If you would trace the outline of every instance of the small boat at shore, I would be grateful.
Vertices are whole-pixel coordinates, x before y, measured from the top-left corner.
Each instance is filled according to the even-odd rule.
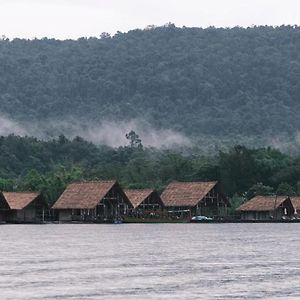
[[[190,221],[190,222],[194,223],[209,222],[213,221],[213,218],[207,217],[205,216],[201,216],[201,215],[199,216],[193,216]]]
[[[119,219],[115,219],[113,222],[113,224],[123,224],[123,220]]]

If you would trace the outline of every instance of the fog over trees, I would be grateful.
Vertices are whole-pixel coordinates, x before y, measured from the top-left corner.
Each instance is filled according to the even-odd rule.
[[[0,44],[0,185],[0,190],[38,190],[44,192],[49,202],[54,201],[68,183],[77,180],[102,179],[117,179],[125,187],[137,188],[152,187],[160,191],[171,181],[219,180],[225,193],[237,197],[234,203],[256,194],[300,194],[300,161],[299,148],[296,142],[300,126],[300,28],[291,26],[220,29],[178,28],[171,24],[161,27],[150,27],[144,30],[134,30],[127,33],[118,33],[113,37],[104,33],[98,38],[85,38],[61,41],[47,38],[41,40],[1,39]],[[94,144],[83,138],[96,137],[100,127],[108,139],[112,128],[125,130],[124,134],[118,131],[126,145],[119,147],[110,147],[100,143]],[[150,127],[160,133],[153,137],[162,149],[152,148],[141,132],[143,127],[131,120],[140,120],[145,122],[144,128]],[[69,132],[54,125],[72,126],[69,120],[76,120],[76,127],[85,124],[80,130],[81,137],[70,137]],[[172,135],[186,147],[171,150],[160,146],[170,143],[167,137]],[[280,144],[281,139],[288,142],[293,151],[288,154],[266,146]],[[26,126],[31,128],[30,135],[44,131],[47,140],[23,136],[28,133]],[[125,124],[135,124],[134,128],[126,128]],[[4,136],[15,131],[16,135]]]
[[[193,139],[199,143],[221,140],[250,142],[254,145],[275,144],[278,139],[294,142],[300,127],[300,85],[300,28],[291,26],[220,29],[216,28],[178,28],[171,24],[161,27],[150,27],[144,30],[133,30],[127,33],[118,33],[113,37],[104,33],[98,38],[84,38],[61,41],[52,39],[32,40],[15,39],[10,41],[4,37],[0,42],[0,93],[1,115],[20,124],[34,124],[38,122],[38,127],[48,134],[47,122],[72,118],[80,122],[98,124],[108,121],[125,121],[139,119],[146,120],[155,129],[171,129]]]

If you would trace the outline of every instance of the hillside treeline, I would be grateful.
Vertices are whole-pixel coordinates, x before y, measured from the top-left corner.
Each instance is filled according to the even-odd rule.
[[[245,139],[256,139],[258,135],[270,142],[284,136],[294,137],[300,128],[300,84],[300,28],[291,26],[240,28],[225,29],[219,28],[178,28],[171,24],[161,27],[150,27],[144,30],[134,30],[127,33],[119,32],[113,37],[103,33],[100,37],[61,41],[52,39],[30,40],[15,39],[11,41],[5,38],[0,41],[0,97],[1,113],[9,118],[34,123],[38,121],[41,127],[44,120],[63,120],[67,117],[73,117],[80,121],[99,122],[106,120],[129,120],[137,118],[144,118],[157,128],[170,128],[194,137],[207,136],[237,140],[236,135]]]
[[[160,191],[170,182],[175,180],[179,181],[216,180],[220,181],[223,191],[229,196],[240,196],[247,199],[255,194],[300,194],[300,156],[290,156],[279,151],[269,148],[249,149],[243,146],[236,146],[227,151],[221,151],[212,156],[203,155],[202,151],[198,149],[185,153],[167,150],[159,150],[152,148],[144,148],[137,135],[128,136],[129,141],[128,146],[113,148],[102,146],[97,146],[84,140],[80,137],[70,140],[63,136],[50,141],[40,141],[34,138],[11,135],[7,137],[0,137],[0,190],[11,191],[23,191],[27,190],[42,191],[50,202],[55,201],[68,183],[79,180],[95,180],[116,179],[126,188],[155,188]]]

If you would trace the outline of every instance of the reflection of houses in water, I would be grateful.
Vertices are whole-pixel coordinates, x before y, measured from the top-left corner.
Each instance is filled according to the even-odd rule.
[[[169,184],[163,192],[161,196],[164,205],[167,209],[169,216],[173,216],[178,218],[187,218],[198,215],[209,216],[227,216],[227,208],[231,206],[228,200],[220,191],[218,184],[215,180],[214,182],[174,182]]]
[[[38,223],[42,222],[49,217],[49,209],[47,204],[41,194],[33,192],[4,192],[0,194],[0,221],[4,222],[21,223]]]
[[[161,217],[163,213],[163,203],[157,191],[150,189],[128,189],[124,190],[133,208],[130,210],[128,215],[131,217]]]
[[[243,204],[236,210],[240,212],[242,220],[278,220],[284,217],[290,217],[294,215],[294,208],[292,202],[290,198],[286,196],[256,196]]]
[[[122,218],[127,212],[131,205],[126,195],[119,185],[116,181],[95,181],[91,182],[82,182],[70,184],[52,207],[58,214],[59,221],[100,221],[116,220]]]

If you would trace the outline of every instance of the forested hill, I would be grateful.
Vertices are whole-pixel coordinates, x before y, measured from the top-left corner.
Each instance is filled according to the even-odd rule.
[[[268,140],[284,135],[295,136],[300,128],[300,28],[290,26],[222,29],[178,28],[171,24],[163,27],[153,27],[142,30],[134,30],[127,33],[118,33],[112,37],[104,33],[98,38],[83,38],[76,40],[59,41],[54,39],[30,40],[15,39],[11,41],[4,38],[0,42],[0,117],[26,124],[39,123],[38,127],[48,131],[47,121],[73,118],[80,122],[100,123],[104,121],[113,121],[142,119],[147,121],[155,128],[171,129],[192,138],[202,136],[218,137],[231,139],[238,135],[250,138],[261,135]]]

